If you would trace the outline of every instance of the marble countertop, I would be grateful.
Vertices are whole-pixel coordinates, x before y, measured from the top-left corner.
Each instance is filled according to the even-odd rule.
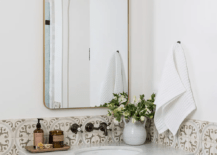
[[[134,148],[136,149],[140,149],[144,152],[137,154],[140,155],[177,155],[194,155],[191,153],[187,153],[181,150],[176,149],[169,147],[164,146],[164,145],[152,143],[149,142],[145,144],[140,146],[131,146],[124,144],[116,144],[92,145],[79,146],[73,147],[69,150],[68,151],[50,152],[44,153],[40,153],[40,155],[74,155],[76,151],[84,149],[102,149],[108,147],[110,148],[108,149],[116,148],[116,150],[118,146],[118,149],[126,149],[126,147]],[[19,151],[19,155],[31,155],[34,154],[26,151]]]

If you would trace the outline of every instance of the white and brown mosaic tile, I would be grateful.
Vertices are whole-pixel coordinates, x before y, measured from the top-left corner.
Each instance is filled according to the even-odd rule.
[[[94,116],[74,117],[52,118],[45,118],[41,122],[42,128],[45,133],[45,141],[48,142],[49,130],[60,129],[64,131],[64,142],[69,145],[87,145],[104,144],[116,142],[123,142],[123,135],[124,123],[114,124],[113,122],[113,118],[105,115],[100,116]],[[174,136],[169,130],[161,134],[158,133],[153,120],[148,120],[146,124],[147,136],[147,140],[157,143],[194,153],[194,154],[199,155],[217,155],[217,124],[205,121],[191,120],[185,120],[180,127],[177,134]],[[36,129],[37,119],[20,119],[16,120],[0,120],[0,155],[18,155],[19,150],[25,149],[25,146],[33,145],[33,131]],[[105,136],[102,131],[85,132],[85,125],[90,122],[93,123],[95,127],[98,127],[100,123],[104,122],[109,123],[112,130],[108,132],[108,136]],[[71,125],[76,123],[82,126],[83,133],[79,132],[76,134],[72,133],[70,129]]]
[[[161,144],[172,147],[174,144],[175,140],[175,136],[168,130],[163,133],[158,135],[158,143]]]
[[[155,136],[158,136],[158,140],[154,142],[179,149],[185,150],[185,151],[193,153],[196,155],[217,155],[217,124],[208,122],[207,121],[191,120],[185,120],[180,127],[176,135],[175,136],[169,131],[164,132],[163,134],[158,134],[157,130],[153,132]]]
[[[198,151],[200,143],[199,135],[199,131],[197,125],[192,120],[188,120],[188,121],[183,122],[178,131],[177,136],[179,148],[185,151],[195,153]]]
[[[148,119],[146,125],[147,136],[147,140],[151,141],[152,142],[157,143],[158,141],[158,133],[156,127],[154,123],[154,122],[153,118],[152,120]]]
[[[202,147],[202,151],[204,155],[216,155],[217,153],[217,124],[209,124],[211,125],[207,125],[204,129],[202,133],[202,144],[201,142],[202,146],[200,147]]]
[[[59,129],[64,131],[64,143],[72,146],[75,145],[97,144],[104,143],[109,143],[123,141],[122,135],[123,129],[123,124],[115,125],[113,123],[113,118],[104,115],[100,116],[96,116],[74,117],[52,118],[45,118],[41,123],[42,128],[44,131],[45,138],[45,142],[49,142],[48,141],[49,130]],[[33,131],[36,129],[37,119],[20,119],[16,120],[0,120],[0,155],[18,155],[19,150],[23,150],[27,146],[33,145]],[[84,128],[87,123],[92,122],[96,128],[101,122],[111,123],[111,128],[113,130],[108,132],[108,136],[103,135],[103,132],[101,131],[86,132]],[[72,133],[70,129],[71,125],[76,123],[82,126],[83,133],[79,132],[76,134]]]
[[[11,151],[14,144],[14,140],[13,133],[11,126],[2,121],[0,124],[0,154],[7,154],[11,152],[9,151]]]

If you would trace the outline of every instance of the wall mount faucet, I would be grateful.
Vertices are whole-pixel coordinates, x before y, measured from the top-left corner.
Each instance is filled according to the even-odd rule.
[[[87,123],[85,126],[85,130],[88,132],[92,132],[94,130],[99,130],[103,131],[105,136],[108,136],[108,130],[111,131],[112,131],[109,126],[112,124],[110,123],[108,123],[108,124],[104,122],[102,124],[101,122],[98,128],[94,127],[93,123]]]
[[[75,125],[74,123],[71,127],[71,131],[76,134],[79,132],[83,133],[82,129],[81,128],[82,124],[79,125],[75,123]]]

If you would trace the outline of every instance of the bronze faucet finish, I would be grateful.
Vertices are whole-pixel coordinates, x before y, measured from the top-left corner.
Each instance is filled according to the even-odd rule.
[[[83,132],[81,129],[82,124],[80,125],[79,125],[75,123],[75,124],[72,125],[70,129],[71,129],[72,132],[76,134],[80,131],[82,134]],[[79,131],[79,129],[80,129],[80,130]]]
[[[108,129],[108,126],[112,124],[110,123],[108,123],[108,124],[104,122],[102,124],[101,122],[98,128],[96,127],[94,127],[93,123],[87,123],[85,126],[85,130],[88,132],[92,132],[94,130],[99,130],[103,131],[105,136],[108,136],[108,130],[111,131],[111,129]]]

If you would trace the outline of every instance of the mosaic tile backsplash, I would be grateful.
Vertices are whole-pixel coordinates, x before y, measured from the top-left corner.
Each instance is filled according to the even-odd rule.
[[[115,125],[112,120],[114,118],[103,115],[104,116],[96,116],[74,117],[52,118],[45,118],[41,121],[41,125],[45,135],[45,142],[49,142],[48,141],[49,130],[60,129],[64,131],[64,143],[72,146],[75,145],[97,144],[102,143],[110,143],[119,142],[123,141],[122,135],[124,124],[120,123],[119,125]],[[20,119],[16,120],[0,120],[0,155],[18,155],[18,150],[24,150],[25,146],[29,146],[33,145],[33,131],[36,129],[37,119]],[[84,128],[87,123],[92,122],[96,128],[102,121],[107,123],[111,122],[112,131],[109,131],[108,136],[104,136],[102,131],[86,132]],[[82,124],[82,128],[83,132],[82,135],[80,132],[77,134],[72,133],[70,129],[71,125],[75,123]]]
[[[48,134],[50,130],[59,129],[64,130],[64,140],[65,144],[72,145],[86,145],[93,144],[112,143],[116,142],[118,143],[123,141],[122,133],[123,133],[124,124],[115,125],[113,122],[113,118],[105,115],[95,116],[73,117],[51,118],[45,118],[41,122],[42,128],[45,134],[45,141],[48,142]],[[167,131],[162,134],[158,133],[154,124],[153,120],[148,120],[146,125],[147,135],[147,140],[157,143],[194,153],[197,155],[217,155],[217,124],[203,121],[191,120],[185,120],[181,126],[176,136],[173,136],[171,132]],[[18,155],[19,150],[23,150],[27,146],[33,145],[33,131],[36,129],[37,119],[19,119],[17,120],[0,120],[0,155]],[[108,136],[104,136],[102,131],[86,132],[84,128],[87,123],[92,122],[97,128],[101,122],[111,123],[112,132],[110,130]],[[72,133],[70,129],[71,125],[75,123],[82,124],[82,130],[85,132],[76,134]]]
[[[180,127],[177,134],[174,137],[173,134],[169,131],[167,131],[162,134],[158,133],[155,127],[154,128],[154,135],[152,139],[152,142],[165,145],[169,147],[172,147],[178,149],[185,150],[185,151],[194,153],[196,155],[217,155],[217,123],[211,123],[206,121],[190,120],[185,120]]]

